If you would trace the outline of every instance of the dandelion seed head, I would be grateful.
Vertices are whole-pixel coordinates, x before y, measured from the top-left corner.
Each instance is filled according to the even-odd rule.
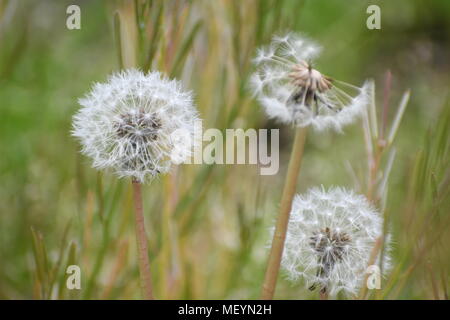
[[[145,74],[138,70],[132,69],[112,74],[106,83],[96,83],[88,94],[78,101],[82,107],[73,118],[73,129],[72,133],[81,143],[83,153],[92,158],[93,166],[98,169],[112,169],[121,177],[131,177],[141,182],[148,180],[160,173],[168,172],[174,162],[171,156],[174,150],[186,156],[190,156],[192,148],[196,142],[195,125],[198,115],[194,105],[191,92],[184,91],[179,81],[168,79],[158,72],[152,72]],[[182,129],[186,137],[183,141],[172,137]]]
[[[307,288],[325,290],[334,296],[341,291],[345,294],[350,295],[356,294],[362,285],[370,255],[376,241],[382,234],[383,221],[379,214],[364,196],[355,193],[342,188],[332,188],[328,190],[321,188],[313,188],[303,195],[296,196],[293,203],[282,260],[282,267],[290,280],[296,281],[302,279],[305,283]],[[387,271],[390,267],[390,258],[389,253],[390,237],[388,236],[385,245],[386,250],[383,261],[383,270]]]
[[[310,62],[320,54],[321,48],[314,42],[307,38],[294,33],[273,37],[271,45],[259,49],[254,60],[256,70],[250,79],[250,86],[255,96],[269,117],[276,119],[283,123],[293,124],[300,127],[311,126],[317,130],[333,129],[340,132],[344,126],[351,123],[362,114],[369,101],[369,87],[367,82],[361,87],[354,86],[328,77],[312,67]]]

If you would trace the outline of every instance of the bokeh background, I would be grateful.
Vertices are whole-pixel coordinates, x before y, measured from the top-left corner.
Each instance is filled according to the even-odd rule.
[[[387,228],[392,234],[393,269],[383,280],[382,289],[370,293],[369,299],[448,299],[450,260],[449,244],[450,194],[450,115],[448,102],[450,61],[450,0],[351,1],[331,0],[286,0],[100,1],[0,0],[0,299],[137,299],[140,295],[132,210],[130,181],[117,179],[109,172],[99,173],[91,168],[89,160],[79,154],[80,147],[71,136],[71,118],[78,108],[77,99],[89,90],[94,81],[104,81],[109,73],[133,65],[144,70],[158,69],[182,80],[187,88],[195,91],[196,100],[205,128],[280,128],[281,168],[276,176],[260,176],[257,165],[184,165],[144,187],[145,212],[156,297],[167,299],[257,299],[259,295],[267,258],[271,227],[277,212],[293,130],[268,120],[253,99],[247,85],[256,48],[269,42],[273,34],[291,30],[304,33],[320,42],[325,49],[315,65],[325,73],[355,85],[371,77],[376,85],[375,99],[381,127],[391,125],[404,91],[410,89],[411,96],[393,145],[396,151],[388,182],[388,191],[377,205],[386,217]],[[344,133],[309,133],[298,190],[302,192],[315,185],[341,185],[366,194],[369,168],[362,122],[345,128]],[[303,284],[286,282],[281,272],[276,294],[279,299],[317,299],[317,293],[307,291]],[[80,265],[82,275],[82,290],[67,290],[65,268],[72,264]],[[381,7],[381,30],[368,30],[366,9],[371,3]],[[81,30],[68,30],[66,9],[72,3],[81,7]],[[380,180],[385,173],[389,156],[386,152],[380,159]]]

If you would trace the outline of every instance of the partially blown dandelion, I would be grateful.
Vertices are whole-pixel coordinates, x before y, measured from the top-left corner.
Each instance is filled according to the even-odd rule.
[[[333,188],[327,191],[319,188],[314,188],[309,190],[307,194],[296,197],[293,204],[282,262],[282,266],[291,280],[303,279],[310,290],[318,289],[323,294],[329,293],[333,295],[341,291],[347,294],[355,294],[362,285],[370,255],[376,241],[382,234],[382,219],[364,196],[339,188]],[[384,258],[384,271],[389,268],[390,261],[388,253]],[[384,246],[388,249],[389,242]]]
[[[194,124],[198,117],[193,104],[192,93],[183,90],[179,81],[166,79],[160,72],[153,72],[145,74],[137,70],[132,69],[111,75],[106,83],[96,84],[90,93],[78,101],[84,107],[74,116],[73,127],[73,135],[81,141],[83,153],[92,158],[94,167],[100,169],[112,168],[120,177],[128,176],[138,181],[143,182],[160,173],[167,172],[173,163],[181,161],[176,155],[189,156],[193,145],[185,141],[194,142]],[[180,131],[185,135],[184,139],[178,139]]]
[[[313,68],[310,61],[320,53],[320,47],[312,41],[293,33],[288,33],[287,35],[274,37],[270,46],[260,49],[254,61],[257,69],[251,78],[251,86],[257,99],[264,108],[269,117],[274,118],[284,123],[291,123],[299,127],[305,127],[311,125],[318,130],[332,128],[339,131],[345,125],[353,122],[355,118],[361,114],[368,103],[368,86],[367,81],[361,88],[330,78]]]

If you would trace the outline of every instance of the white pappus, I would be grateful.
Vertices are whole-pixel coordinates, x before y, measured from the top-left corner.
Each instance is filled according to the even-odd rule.
[[[323,188],[311,188],[306,194],[296,196],[293,203],[282,261],[282,267],[289,279],[294,281],[302,279],[310,290],[318,290],[334,295],[341,291],[348,295],[356,294],[363,284],[371,253],[377,240],[383,233],[383,219],[365,197],[342,188],[331,188],[327,190]],[[390,239],[388,234],[385,244],[385,253],[383,257],[383,273],[390,269],[390,257],[389,253]]]
[[[264,108],[267,115],[283,123],[293,124],[300,127],[311,126],[320,131],[329,128],[340,131],[342,127],[353,122],[356,118],[362,114],[369,102],[369,81],[365,82],[361,88],[326,76],[312,67],[311,60],[318,56],[321,50],[317,44],[307,38],[291,32],[283,36],[275,36],[270,45],[259,49],[254,61],[256,69],[250,79],[250,85],[257,100]]]
[[[167,172],[173,164],[179,164],[185,158],[191,155],[192,145],[195,144],[194,123],[198,118],[198,114],[193,102],[192,93],[183,89],[180,81],[167,79],[162,73],[154,71],[146,74],[136,69],[131,69],[112,74],[106,83],[96,83],[88,94],[78,101],[82,107],[73,118],[73,129],[72,134],[81,142],[82,152],[93,160],[93,167],[100,169],[112,168],[119,177],[130,177],[142,183],[158,174]]]

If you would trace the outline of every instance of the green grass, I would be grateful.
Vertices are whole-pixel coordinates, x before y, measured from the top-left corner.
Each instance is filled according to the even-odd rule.
[[[371,293],[370,298],[407,299],[448,298],[450,256],[446,246],[449,242],[450,176],[450,105],[448,101],[450,24],[448,1],[375,1],[382,9],[382,30],[370,31],[365,25],[367,1],[316,0],[312,1],[265,0],[169,1],[138,1],[137,15],[114,16],[123,1],[81,1],[82,30],[67,30],[65,24],[67,1],[0,1],[0,191],[0,299],[92,298],[129,299],[140,298],[139,282],[134,235],[130,183],[115,178],[110,172],[98,173],[90,167],[90,160],[78,154],[80,147],[70,135],[72,115],[78,110],[77,99],[90,89],[92,82],[105,80],[107,75],[124,64],[119,44],[136,48],[136,64],[142,68],[157,69],[178,77],[196,94],[196,100],[205,128],[279,128],[278,124],[268,120],[246,87],[256,47],[269,41],[273,33],[289,30],[301,31],[320,41],[325,49],[317,67],[334,77],[357,84],[369,77],[375,79],[377,86],[377,112],[381,115],[384,71],[392,70],[393,82],[388,120],[391,124],[404,90],[411,89],[411,97],[394,142],[396,156],[389,179],[385,213],[393,239],[394,269],[383,281],[381,292]],[[144,188],[144,205],[156,296],[160,298],[258,298],[265,269],[271,227],[277,212],[293,131],[288,127],[280,127],[281,169],[276,176],[260,176],[258,168],[248,165],[182,165],[175,174],[159,178]],[[347,127],[344,134],[328,133],[309,135],[297,191],[302,192],[315,185],[344,185],[366,193],[367,164],[362,123]],[[300,284],[293,285],[280,277],[275,298],[295,299],[316,298]],[[80,265],[82,273],[82,291],[70,291],[65,288],[65,268],[71,264]],[[126,23],[135,24],[136,18],[143,29],[137,29],[137,37],[118,35],[117,31]],[[345,166],[350,162],[361,185],[359,189]],[[381,168],[385,169],[387,157],[384,153]],[[16,7],[14,11],[5,10],[10,5]]]

